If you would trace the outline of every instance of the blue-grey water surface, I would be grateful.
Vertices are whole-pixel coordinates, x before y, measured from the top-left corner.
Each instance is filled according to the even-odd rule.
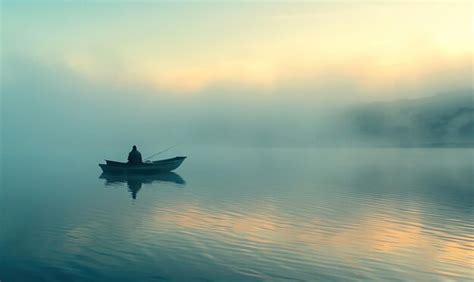
[[[280,149],[180,148],[189,157],[175,173],[145,177],[102,177],[97,162],[111,155],[104,152],[36,153],[3,154],[2,159],[2,178],[0,194],[0,277],[1,282],[14,281],[243,281],[279,280],[283,281],[410,280],[474,280],[474,202],[473,172],[474,149]],[[127,147],[122,154],[111,156],[124,159],[127,153]]]

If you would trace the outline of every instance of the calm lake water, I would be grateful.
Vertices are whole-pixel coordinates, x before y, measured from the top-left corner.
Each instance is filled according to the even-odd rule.
[[[45,155],[2,156],[2,178],[0,196],[0,281],[150,281],[183,280],[257,281],[266,280],[296,281],[395,280],[474,280],[474,189],[473,185],[474,149],[181,149],[189,157],[175,173],[148,177],[102,177],[97,163],[104,157],[126,158],[127,150],[121,155],[105,156],[93,151],[76,155],[64,153],[49,157]]]

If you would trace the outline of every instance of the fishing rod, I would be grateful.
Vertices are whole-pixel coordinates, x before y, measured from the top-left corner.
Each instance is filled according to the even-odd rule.
[[[156,156],[169,150],[179,145],[177,144],[172,146],[168,148],[166,148],[166,149],[159,152],[148,157],[144,159],[145,161],[150,159]]]

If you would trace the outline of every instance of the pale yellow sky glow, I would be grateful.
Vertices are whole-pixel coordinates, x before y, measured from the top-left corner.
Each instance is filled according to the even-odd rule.
[[[201,92],[214,85],[228,84],[248,86],[270,92],[284,85],[304,84],[305,88],[318,81],[324,81],[329,76],[340,76],[354,81],[362,90],[377,91],[392,87],[402,81],[416,81],[420,83],[433,72],[443,71],[443,67],[457,65],[461,68],[472,64],[473,46],[473,11],[471,2],[446,3],[432,2],[409,3],[405,2],[382,2],[371,4],[357,1],[331,4],[324,2],[300,3],[211,3],[109,4],[56,4],[42,5],[40,9],[25,5],[4,5],[4,34],[7,50],[26,53],[45,63],[62,65],[88,78],[107,82],[143,84],[161,90],[189,93]]]

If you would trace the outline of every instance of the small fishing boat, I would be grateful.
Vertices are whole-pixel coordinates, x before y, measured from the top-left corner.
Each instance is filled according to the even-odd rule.
[[[185,156],[179,156],[173,158],[155,161],[150,161],[144,162],[140,164],[130,164],[125,162],[121,162],[106,160],[106,164],[99,164],[104,173],[145,173],[168,172],[174,170],[179,167],[186,158]]]

